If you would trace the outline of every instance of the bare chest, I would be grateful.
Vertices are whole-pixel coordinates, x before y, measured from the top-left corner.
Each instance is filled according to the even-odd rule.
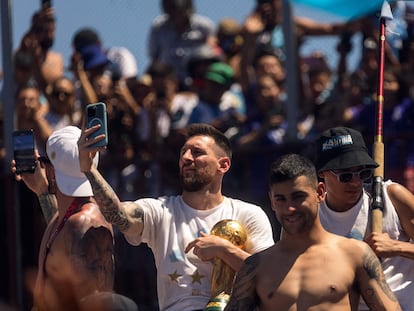
[[[277,270],[273,266],[266,274],[262,273],[257,284],[257,292],[261,299],[263,306],[263,310],[350,310],[349,300],[349,296],[354,294],[353,284],[354,276],[353,270],[345,261],[328,259],[322,253],[318,256],[314,255],[308,256],[300,256],[294,261],[277,264]],[[312,309],[312,307],[317,307],[316,309]]]

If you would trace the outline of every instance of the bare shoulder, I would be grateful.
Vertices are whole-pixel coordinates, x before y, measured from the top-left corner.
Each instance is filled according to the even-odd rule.
[[[114,241],[112,227],[104,218],[100,212],[98,207],[93,203],[88,203],[83,205],[80,211],[69,218],[64,228],[64,241],[67,255],[70,260],[75,271],[82,272],[82,277],[79,278],[78,282],[88,283],[91,287],[106,290],[112,288],[114,274],[114,264],[113,260],[114,248]]]
[[[387,191],[390,198],[394,205],[404,204],[408,204],[412,206],[414,206],[414,194],[410,192],[407,188],[400,184],[396,183],[392,183],[387,187]]]
[[[75,229],[85,232],[91,227],[99,227],[101,226],[107,228],[112,231],[111,225],[107,222],[102,214],[99,209],[98,205],[94,203],[87,203],[82,205],[80,211],[71,216],[68,220],[68,225],[73,227]]]
[[[338,246],[349,254],[350,256],[355,257],[361,257],[362,254],[366,252],[367,249],[370,249],[368,245],[365,242],[355,239],[334,235],[336,240],[338,241]]]

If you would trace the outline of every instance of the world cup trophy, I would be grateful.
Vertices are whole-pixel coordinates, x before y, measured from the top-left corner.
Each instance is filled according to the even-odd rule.
[[[235,271],[222,260],[218,258],[214,258],[211,286],[211,298],[203,311],[220,311],[224,309],[229,300],[235,275]],[[247,234],[241,224],[234,220],[226,219],[218,222],[211,230],[210,234],[218,236],[227,240],[238,247],[242,249],[244,248],[247,238]]]

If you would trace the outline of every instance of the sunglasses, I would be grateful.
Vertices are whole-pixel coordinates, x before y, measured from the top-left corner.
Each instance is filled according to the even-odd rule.
[[[51,163],[50,159],[46,156],[42,156],[38,158],[38,161],[44,164],[51,164]]]
[[[355,175],[356,176],[360,179],[359,180],[364,182],[368,180],[372,177],[373,173],[373,169],[367,168],[366,168],[359,171],[353,172],[350,171],[346,172],[339,172],[337,173],[331,170],[330,172],[337,177],[337,180],[342,183],[346,183],[351,182]]]
[[[59,97],[60,95],[64,95],[65,97],[69,97],[73,95],[73,93],[71,92],[69,92],[61,90],[55,90],[51,93],[56,97]]]

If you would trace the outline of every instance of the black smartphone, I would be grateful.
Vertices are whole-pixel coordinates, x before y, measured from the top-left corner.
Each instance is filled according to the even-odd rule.
[[[35,150],[35,143],[34,139],[33,130],[19,130],[13,132],[13,143],[14,159],[16,163],[16,174],[29,173],[34,173],[36,165],[36,162],[34,154]]]
[[[90,146],[98,146],[100,147],[108,145],[108,139],[107,120],[106,105],[102,102],[98,102],[100,103],[95,103],[87,105],[85,113],[86,119],[86,128],[89,128],[95,125],[100,124],[101,126],[98,130],[88,136],[90,139],[102,134],[105,134],[105,139],[98,142]]]

